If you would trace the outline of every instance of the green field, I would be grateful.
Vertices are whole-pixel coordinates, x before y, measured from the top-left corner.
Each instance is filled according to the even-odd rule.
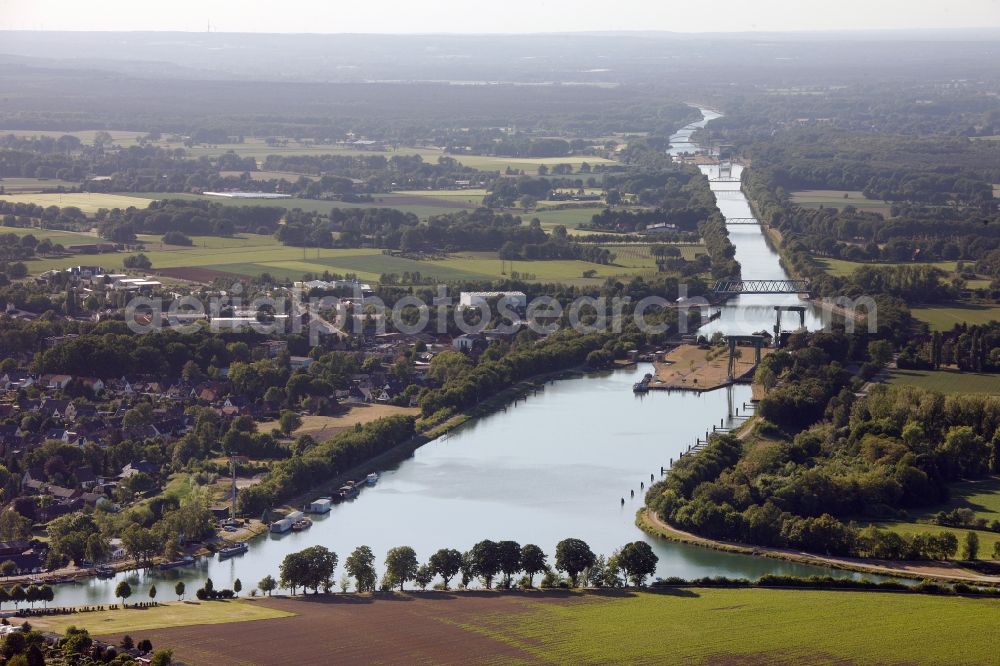
[[[555,210],[536,210],[521,214],[522,219],[529,220],[538,217],[544,230],[549,231],[556,226],[562,225],[571,231],[586,223],[590,223],[594,215],[599,213],[604,209],[601,207],[584,207],[580,208],[567,208]]]
[[[952,329],[956,323],[983,324],[996,320],[1000,322],[1000,306],[972,304],[962,304],[946,307],[911,307],[911,312],[914,317],[927,323],[932,330],[944,331]]]
[[[262,199],[238,199],[187,193],[165,193],[145,192],[133,196],[151,199],[178,199],[194,201],[208,201],[233,206],[276,206],[289,209],[298,208],[305,211],[327,214],[334,208],[357,208],[388,207],[411,213],[423,218],[433,215],[455,212],[463,208],[473,209],[481,205],[481,198],[467,195],[463,201],[456,201],[424,195],[402,195],[395,193],[373,195],[373,201],[357,203],[300,198],[296,197],[270,200]]]
[[[532,655],[538,662],[564,664],[842,664],[995,664],[1000,644],[995,626],[1000,600],[874,593],[772,590],[680,589],[660,594],[640,593],[626,597],[593,595],[563,603],[538,601],[525,603],[525,611],[476,615],[461,624],[463,628],[500,640]]]
[[[958,540],[959,550],[956,557],[961,557],[962,547],[968,528],[955,528],[926,523],[921,523],[902,521],[883,521],[872,523],[880,528],[889,530],[904,535],[910,536],[920,534],[947,532],[954,534]],[[1000,542],[1000,534],[988,531],[976,530],[979,538],[979,558],[985,560],[991,559],[995,544]]]
[[[440,156],[452,157],[468,167],[488,171],[503,171],[508,167],[536,174],[539,165],[573,164],[575,168],[584,161],[592,165],[615,163],[611,160],[594,156],[572,156],[549,158],[516,158],[474,155],[449,155],[440,149],[431,147],[401,147],[396,150],[378,151],[359,149],[337,145],[314,144],[288,140],[286,145],[268,145],[264,138],[247,137],[243,143],[186,146],[181,142],[170,142],[165,135],[162,140],[151,144],[170,149],[184,148],[190,157],[217,156],[230,151],[244,157],[252,157],[261,162],[269,155],[318,155],[329,154],[352,155],[381,155],[388,158],[394,155],[420,155],[425,162],[436,163]],[[19,136],[48,136],[56,138],[66,134],[78,137],[83,143],[92,144],[97,130],[69,131],[0,130],[0,135],[13,134]],[[137,144],[139,138],[145,136],[144,132],[121,130],[108,130],[115,144],[125,147]]]
[[[146,208],[151,200],[160,196],[128,195],[121,194],[89,193],[84,193],[69,193],[27,194],[0,195],[0,201],[4,201],[16,203],[31,203],[46,207],[54,205],[60,207],[78,207],[84,214],[92,215],[102,208],[112,209],[133,207]]]
[[[804,190],[791,193],[791,201],[800,206],[808,208],[835,208],[839,209],[849,206],[854,206],[860,210],[880,213],[888,215],[891,204],[880,200],[869,199],[860,191],[830,190]]]
[[[58,138],[65,135],[75,136],[86,144],[92,144],[96,133],[103,130],[62,131],[56,130],[16,130],[0,129],[0,135],[12,135],[24,137],[44,137]],[[145,132],[126,130],[107,130],[114,142],[124,146],[136,144],[138,138],[144,136]]]
[[[972,510],[978,518],[983,518],[989,521],[1000,520],[1000,477],[993,476],[983,479],[958,482],[948,486],[950,497],[947,502],[920,510],[911,511],[907,521],[890,521],[874,523],[880,527],[906,535],[945,532],[953,533],[959,539],[960,549],[969,528],[955,528],[936,525],[931,522],[938,512],[962,508]],[[1000,540],[1000,533],[976,529],[980,543],[979,559],[991,559],[994,547]]]
[[[291,613],[240,600],[233,601],[187,602],[172,602],[148,609],[120,609],[32,619],[32,623],[38,629],[64,633],[69,626],[85,627],[93,634],[107,634],[121,632],[133,632],[157,628],[196,625],[206,625],[289,617]]]
[[[12,227],[0,227],[0,234],[12,233],[19,236],[32,235],[39,241],[48,239],[55,243],[61,244],[65,246],[80,244],[89,244],[100,242],[101,239],[94,233],[72,232],[48,229]]]
[[[0,185],[6,193],[16,194],[32,192],[39,192],[43,190],[54,189],[61,187],[69,189],[77,187],[81,184],[77,182],[45,178],[22,178],[6,177],[0,179]]]
[[[921,370],[893,370],[889,380],[889,384],[907,385],[948,394],[970,393],[991,394],[1000,394],[1000,375],[996,374],[961,372],[954,370],[945,369],[937,371]]]
[[[925,519],[940,511],[948,511],[959,508],[966,508],[972,510],[977,516],[991,521],[1000,519],[1000,477],[993,476],[983,479],[958,482],[948,486],[950,495],[949,501],[922,512],[914,512],[913,516],[917,519]]]
[[[576,168],[585,161],[591,165],[613,163],[613,161],[593,156],[571,156],[551,158],[519,158],[479,155],[450,155],[439,149],[422,147],[402,147],[394,151],[374,151],[330,145],[301,144],[291,141],[286,146],[268,146],[263,139],[248,139],[242,144],[224,144],[208,146],[196,146],[186,149],[192,157],[217,156],[231,150],[240,156],[249,157],[262,161],[269,155],[380,155],[389,158],[395,155],[420,155],[425,162],[436,164],[439,157],[451,157],[466,166],[483,171],[498,171],[502,172],[508,168],[522,170],[527,173],[536,174],[539,166],[544,164],[549,167],[559,164],[571,164]],[[164,147],[177,148],[183,145],[162,143]]]
[[[310,180],[316,180],[318,177],[314,175],[295,173],[295,172],[269,171],[252,171],[248,172],[238,171],[220,171],[219,175],[223,177],[240,177],[243,173],[247,173],[251,179],[256,181],[279,180],[283,179],[290,182],[296,182],[299,178],[304,177]]]
[[[620,244],[604,243],[599,246],[616,253],[616,263],[629,265],[633,262],[638,265],[652,268],[656,267],[655,259],[651,253],[652,246],[648,244],[624,243]],[[681,257],[687,260],[694,260],[698,254],[706,254],[706,247],[702,244],[675,244],[681,253]]]
[[[816,262],[829,274],[839,277],[847,277],[853,274],[856,269],[866,267],[930,266],[938,268],[947,273],[953,273],[957,268],[957,261],[947,261],[916,263],[910,263],[856,262],[837,259],[816,257]]]
[[[427,197],[464,202],[473,201],[481,204],[483,198],[488,194],[488,190],[481,188],[467,188],[469,189],[447,190],[398,190],[393,192],[394,195],[403,196],[416,196]]]
[[[266,272],[280,279],[298,280],[306,273],[321,274],[325,271],[343,274],[351,273],[366,281],[377,281],[383,273],[419,272],[422,276],[441,281],[456,280],[488,280],[504,278],[500,261],[494,252],[461,252],[439,259],[419,260],[382,254],[380,249],[324,249],[284,246],[271,236],[246,234],[229,238],[193,236],[194,247],[164,245],[157,236],[144,235],[139,238],[147,244],[145,254],[152,261],[153,269],[195,267],[246,275],[257,275]],[[508,277],[512,271],[532,275],[535,281],[557,281],[575,284],[598,284],[608,277],[623,277],[654,272],[655,264],[651,257],[622,257],[621,265],[604,266],[576,260],[522,261],[504,262],[503,268]],[[29,270],[34,273],[86,263],[98,264],[109,270],[120,270],[128,253],[108,254],[39,259],[28,262]],[[586,270],[595,270],[596,276],[589,278],[581,277]],[[83,235],[84,242],[94,242],[94,237]],[[22,233],[39,230],[16,230]]]

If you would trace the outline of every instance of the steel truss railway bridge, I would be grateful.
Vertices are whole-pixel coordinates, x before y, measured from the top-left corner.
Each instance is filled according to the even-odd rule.
[[[715,294],[723,295],[758,294],[794,294],[809,293],[809,280],[801,279],[774,279],[760,280],[749,279],[745,280],[718,280],[713,290]]]

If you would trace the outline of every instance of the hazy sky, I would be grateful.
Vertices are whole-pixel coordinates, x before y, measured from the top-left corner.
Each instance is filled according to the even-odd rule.
[[[205,31],[208,20],[219,31],[258,32],[340,32],[391,33],[461,32],[547,32],[613,30],[665,30],[682,32],[987,27],[1000,27],[1000,0],[657,0],[411,0],[91,0],[0,0],[0,29],[89,30],[166,30]]]

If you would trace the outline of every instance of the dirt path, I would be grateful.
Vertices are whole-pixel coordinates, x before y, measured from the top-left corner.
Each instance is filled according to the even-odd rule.
[[[709,539],[672,527],[659,518],[655,513],[647,509],[637,519],[640,528],[671,540],[732,552],[773,558],[821,566],[825,566],[880,575],[898,576],[910,578],[927,578],[948,581],[1000,584],[1000,576],[985,575],[961,568],[958,564],[949,562],[921,562],[882,560],[821,555],[790,549],[756,546]]]

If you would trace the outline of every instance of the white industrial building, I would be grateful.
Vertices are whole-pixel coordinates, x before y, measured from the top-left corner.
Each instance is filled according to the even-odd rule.
[[[482,305],[487,304],[491,301],[498,301],[504,298],[509,308],[521,310],[527,307],[527,297],[522,291],[485,291],[483,292],[460,292],[459,307],[464,308],[478,307]]]

